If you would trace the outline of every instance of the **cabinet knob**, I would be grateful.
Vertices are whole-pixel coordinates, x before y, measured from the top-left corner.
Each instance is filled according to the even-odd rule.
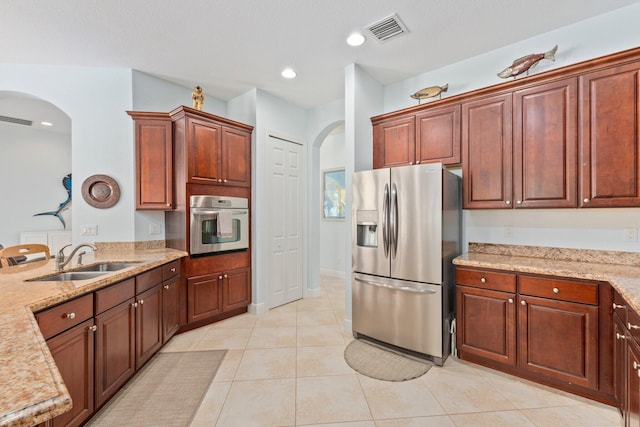
[[[169,285],[164,285],[163,288],[167,290],[169,289]]]
[[[218,179],[218,182],[221,183],[222,181],[222,179]]]
[[[480,279],[481,283],[486,283],[486,279],[487,278],[483,277]]]
[[[512,204],[511,203],[511,201],[507,200],[504,202],[508,205]]]
[[[221,279],[223,278],[221,274],[219,277],[219,280],[223,280]]]
[[[226,183],[227,183],[227,179],[224,179],[223,182]]]
[[[614,302],[613,305],[613,309],[624,308],[626,307],[623,305],[619,305]]]
[[[228,276],[227,274],[224,274],[224,277],[225,279],[229,277]]]
[[[556,294],[560,293],[559,292],[559,289],[555,287],[553,289],[553,293]]]
[[[526,306],[526,301],[525,300],[521,300],[521,302],[520,302],[522,306]]]
[[[139,300],[139,304],[141,305],[144,304],[144,300],[140,299],[142,300]]]
[[[509,298],[508,301],[511,305],[513,302],[514,302],[512,298]]]
[[[517,204],[519,205],[523,203],[522,202],[521,200],[517,200],[516,203]]]
[[[583,201],[585,203],[589,203],[590,199],[588,198],[584,198]]]
[[[415,162],[417,163],[415,164],[420,164],[420,160],[419,160]]]
[[[409,165],[413,165],[413,162],[409,162]]]
[[[626,339],[626,336],[619,333],[616,333],[616,339]]]
[[[97,329],[97,325],[93,325],[93,326],[88,327],[88,331],[93,332],[95,332]]]
[[[637,370],[640,365],[635,361],[633,361],[632,365],[634,370]]]
[[[634,329],[640,329],[640,326],[636,325],[634,325],[628,322],[627,325],[627,327],[629,330]]]
[[[138,306],[138,304],[139,303],[136,302],[132,303],[132,307],[135,308],[139,307]]]
[[[76,316],[77,315],[73,312],[69,313],[65,313],[63,317],[67,319],[74,319]]]
[[[174,267],[170,269],[171,272],[175,272],[176,270],[176,268]]]

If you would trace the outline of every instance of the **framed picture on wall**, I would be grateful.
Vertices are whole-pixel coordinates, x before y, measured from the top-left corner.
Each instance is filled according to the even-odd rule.
[[[346,197],[345,186],[345,169],[341,168],[339,169],[328,169],[322,171],[322,196],[323,194],[322,218],[328,220],[344,220],[345,216],[345,201]]]

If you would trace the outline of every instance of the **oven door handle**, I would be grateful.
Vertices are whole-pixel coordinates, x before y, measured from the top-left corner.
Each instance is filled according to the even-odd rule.
[[[215,211],[205,211],[199,210],[196,212],[191,211],[193,215],[210,215],[217,214],[220,212],[219,210]],[[231,213],[234,215],[245,215],[249,213],[246,211],[232,211]]]

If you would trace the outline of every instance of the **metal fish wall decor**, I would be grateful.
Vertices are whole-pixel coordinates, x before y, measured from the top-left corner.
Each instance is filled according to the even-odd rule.
[[[433,97],[440,95],[448,90],[448,83],[443,86],[433,86],[422,89],[409,96],[414,99],[420,100]]]
[[[528,70],[536,66],[541,60],[546,59],[555,61],[555,55],[559,46],[557,45],[547,52],[538,54],[531,54],[514,60],[512,64],[497,74],[499,77],[504,78],[514,77],[524,72],[528,72]]]
[[[62,215],[63,211],[70,207],[72,196],[71,189],[72,175],[71,173],[62,178],[62,184],[66,190],[68,194],[67,199],[63,202],[59,204],[57,210],[53,211],[45,212],[34,214],[34,216],[52,215],[58,218],[62,224],[64,229],[66,229],[66,224]]]

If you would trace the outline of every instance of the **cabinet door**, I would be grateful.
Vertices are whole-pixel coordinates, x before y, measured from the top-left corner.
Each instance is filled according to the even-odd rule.
[[[96,363],[95,394],[96,408],[100,407],[113,394],[135,373],[135,316],[134,299],[130,299],[100,314],[95,317],[97,329],[95,352]]]
[[[94,344],[93,319],[90,319],[48,340],[47,344],[55,361],[59,371],[72,399],[73,405],[71,410],[51,420],[49,425],[54,427],[63,426],[79,426],[92,415],[94,408]]]
[[[614,381],[614,394],[615,400],[621,413],[624,414],[626,406],[626,368],[627,346],[627,339],[624,326],[616,314],[615,316],[614,327],[614,345],[613,349]]]
[[[192,277],[187,279],[188,313],[188,323],[190,323],[210,318],[221,313],[222,313],[222,273]]]
[[[171,210],[174,204],[173,195],[173,159],[172,136],[172,126],[170,118],[153,120],[149,119],[135,119],[136,168],[136,209],[142,209]]]
[[[582,172],[581,195],[581,207],[592,207],[640,206],[640,63],[633,63],[587,74],[580,77],[581,92],[580,115],[580,122],[582,126],[580,142]]]
[[[466,354],[477,356],[511,366],[516,366],[516,313],[514,301],[515,294],[457,285],[456,290],[456,342],[458,350],[463,359]]]
[[[135,307],[136,317],[136,369],[140,369],[160,348],[163,342],[162,315],[162,287],[160,283],[152,288],[136,296],[136,300],[137,306]]]
[[[195,119],[189,117],[187,120],[187,132],[188,148],[189,166],[188,170],[189,174],[188,183],[212,184],[217,184],[219,179],[223,179],[220,160],[222,156],[221,149],[221,126],[202,120]]]
[[[373,125],[373,167],[378,168],[408,165],[414,164],[415,160],[415,118],[413,116],[381,122]]]
[[[512,201],[512,95],[510,93],[492,96],[478,100],[462,103],[463,191],[463,208],[467,209],[480,208],[510,208]]]
[[[589,305],[520,295],[518,314],[518,344],[519,366],[525,370],[558,380],[590,388],[597,389],[598,381],[598,307]]]
[[[513,155],[514,159],[513,178],[514,208],[531,207],[548,208],[577,207],[577,79],[571,78],[514,92],[513,137]]]
[[[415,119],[416,127],[416,163],[442,162],[444,164],[459,164],[461,159],[460,150],[461,140],[460,105],[455,105],[446,107],[436,108],[416,115]]]
[[[223,273],[223,289],[222,293],[223,297],[223,311],[227,311],[239,308],[246,307],[250,302],[250,269],[243,269]]]
[[[222,159],[221,163],[222,171],[222,183],[226,185],[242,187],[250,187],[251,183],[251,161],[250,157],[251,149],[251,133],[230,128],[222,127]]]
[[[626,371],[627,375],[627,406],[625,416],[625,425],[629,427],[640,427],[640,350],[636,344],[630,339],[627,346],[627,367]]]
[[[165,344],[177,331],[179,327],[179,311],[180,305],[179,290],[180,276],[175,276],[172,278],[167,280],[162,283],[163,293],[162,297],[163,311],[163,318],[162,320],[163,330],[162,339]]]

